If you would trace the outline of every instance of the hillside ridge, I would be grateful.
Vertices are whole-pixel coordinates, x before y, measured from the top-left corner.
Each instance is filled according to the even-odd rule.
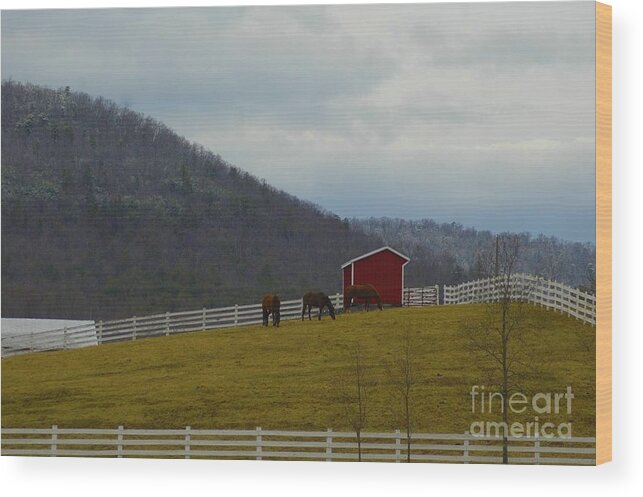
[[[2,287],[3,317],[87,319],[116,319],[124,317],[257,301],[264,293],[275,292],[286,298],[295,298],[312,289],[335,293],[341,286],[340,264],[358,255],[389,243],[413,257],[405,275],[408,286],[455,283],[475,276],[475,251],[454,252],[451,244],[439,244],[429,238],[408,244],[408,237],[341,218],[313,204],[274,187],[177,134],[158,121],[106,100],[66,88],[52,89],[26,83],[2,81]],[[525,270],[539,274],[544,263],[536,260]],[[581,268],[567,282],[579,285]],[[483,236],[477,244],[488,242]]]

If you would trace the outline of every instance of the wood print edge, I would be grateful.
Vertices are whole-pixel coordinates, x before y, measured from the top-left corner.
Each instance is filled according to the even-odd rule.
[[[612,460],[612,260],[612,223],[611,219],[612,191],[612,181],[611,176],[612,162],[612,6],[596,2],[596,177],[596,285],[597,295],[596,344],[596,463],[601,464]]]

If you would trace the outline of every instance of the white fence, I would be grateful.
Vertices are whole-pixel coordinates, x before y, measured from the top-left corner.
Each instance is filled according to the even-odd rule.
[[[438,284],[433,286],[413,288],[404,288],[403,293],[403,305],[412,307],[415,306],[439,305],[439,288]]]
[[[17,340],[13,337],[2,337],[2,355],[6,356],[35,351],[42,351],[82,347],[159,336],[167,336],[179,333],[258,324],[262,323],[262,304],[250,304],[192,311],[159,314],[112,321],[100,321],[93,325],[83,325],[41,332],[34,332]],[[301,318],[302,306],[302,299],[281,301],[281,319],[285,320]],[[339,310],[343,304],[343,295],[338,293],[330,296],[334,306]]]
[[[116,429],[65,429],[55,426],[45,429],[23,428],[2,428],[2,455],[43,456],[208,458],[304,460],[333,461],[358,461],[358,445],[355,432],[313,431],[287,431],[265,430],[259,427],[253,430],[235,430],[181,429],[125,429],[121,426]],[[470,435],[413,433],[411,437],[411,462],[502,463],[502,440],[497,437],[481,437]],[[509,463],[539,464],[595,465],[595,437],[549,438],[509,437]],[[366,461],[407,462],[407,436],[399,431],[383,433],[363,433],[361,437],[361,460]]]
[[[516,274],[511,277],[511,298],[524,300],[553,309],[595,326],[596,320],[596,297],[592,295],[573,288],[564,284],[527,274]],[[501,285],[498,277],[478,280],[444,287],[444,304],[453,304],[491,302],[499,300],[501,296]]]
[[[250,304],[208,309],[161,314],[66,327],[48,331],[35,332],[19,336],[2,336],[2,355],[6,356],[29,352],[85,347],[94,345],[188,332],[257,324],[262,322],[261,304]],[[526,274],[517,274],[512,277],[512,297],[529,301],[564,313],[590,324],[595,324],[595,296],[580,291],[563,284]],[[500,298],[499,286],[490,278],[444,287],[444,304],[457,304],[495,301]],[[404,289],[403,306],[439,305],[439,285],[425,287]],[[301,318],[302,304],[301,298],[281,302],[281,320]],[[336,309],[340,310],[343,306],[343,294],[337,293],[330,296]]]
[[[127,341],[157,336],[167,336],[179,333],[258,324],[262,323],[262,304],[251,304],[199,310],[160,314],[110,321],[103,321],[75,326],[71,326],[45,331],[38,331],[16,337],[2,336],[2,356],[31,352],[84,347],[114,342]],[[421,288],[404,289],[405,305],[437,305],[438,286]],[[281,301],[281,320],[300,319],[302,310],[302,299]],[[329,296],[338,312],[343,308],[343,294],[337,293]]]

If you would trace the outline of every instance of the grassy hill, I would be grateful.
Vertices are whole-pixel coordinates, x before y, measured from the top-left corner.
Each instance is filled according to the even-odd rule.
[[[371,387],[368,392],[368,431],[396,429],[395,400],[386,366],[398,358],[407,332],[412,342],[413,360],[418,379],[414,394],[417,431],[464,433],[473,420],[499,420],[499,415],[486,417],[471,413],[470,386],[483,385],[488,359],[469,349],[464,323],[480,318],[486,309],[481,305],[387,309],[383,312],[355,313],[311,322],[287,321],[278,329],[257,326],[193,333],[75,350],[33,354],[2,359],[2,426],[114,427],[121,424],[127,427],[164,428],[191,426],[195,428],[241,428],[306,429],[348,429],[337,395],[339,379],[350,374],[352,348],[359,342]],[[574,392],[573,415],[540,416],[540,421],[573,422],[573,434],[589,436],[594,434],[595,389],[594,328],[557,313],[529,306],[524,326],[532,331],[525,340],[532,372],[521,381],[521,390],[530,396],[538,392],[564,392],[569,384]],[[534,420],[532,411],[523,419]]]

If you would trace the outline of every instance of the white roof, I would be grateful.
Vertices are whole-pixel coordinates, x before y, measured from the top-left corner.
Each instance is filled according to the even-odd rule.
[[[410,261],[410,258],[397,251],[389,246],[385,246],[380,248],[362,255],[347,262],[341,266],[342,269],[360,260],[368,257],[377,253],[387,250],[392,252],[402,258],[406,260],[405,265]]]
[[[2,317],[0,323],[2,337],[24,335],[28,335],[32,333],[36,333],[53,330],[61,330],[65,327],[74,327],[84,325],[93,325],[96,323],[92,320],[78,320],[56,319],[43,319],[21,318],[6,318]]]
[[[57,348],[78,348],[90,345],[98,345],[94,321],[84,320],[76,320],[13,318],[1,318],[2,352],[3,356],[21,352],[41,350],[49,350]],[[71,336],[67,336],[64,328],[69,328],[72,332]]]

